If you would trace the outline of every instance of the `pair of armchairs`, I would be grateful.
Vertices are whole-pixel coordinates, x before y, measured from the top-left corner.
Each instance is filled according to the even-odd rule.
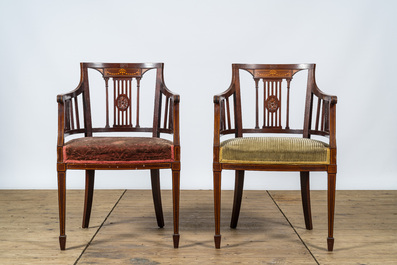
[[[160,189],[159,169],[172,169],[173,223],[174,227],[173,244],[176,249],[179,244],[180,144],[179,139],[179,96],[168,90],[164,83],[162,63],[81,63],[81,78],[78,87],[69,93],[58,96],[58,129],[57,152],[58,191],[60,226],[59,246],[64,251],[66,244],[65,224],[66,210],[66,170],[71,169],[85,170],[86,180],[84,208],[82,228],[88,228],[93,199],[95,170],[128,170],[145,169],[150,170],[154,206],[158,227],[164,226]],[[320,91],[315,82],[315,64],[278,65],[252,64],[232,64],[232,82],[228,90],[214,97],[215,114],[214,119],[213,171],[214,175],[215,243],[215,248],[220,248],[221,238],[220,229],[221,175],[222,169],[235,170],[235,191],[231,227],[236,228],[243,194],[244,173],[246,170],[267,171],[300,171],[302,198],[306,228],[312,229],[310,205],[309,171],[326,171],[328,175],[328,250],[332,251],[334,242],[333,231],[335,196],[336,162],[335,111],[336,97],[327,95]],[[293,76],[300,71],[307,71],[307,85],[303,129],[290,129],[290,86]],[[240,71],[245,71],[252,75],[254,87],[255,126],[243,128]],[[94,126],[91,103],[90,91],[98,88],[90,88],[89,74],[96,71],[103,77],[103,114],[101,126]],[[141,86],[143,77],[148,72],[154,72],[154,114],[148,126],[141,126],[141,105],[151,102],[141,102],[141,95],[147,88]],[[292,134],[301,135],[301,137],[244,137],[248,133]],[[329,136],[328,144],[311,138],[312,135]],[[223,135],[231,135],[228,140],[220,141]],[[76,133],[85,137],[75,137]],[[162,136],[168,134],[170,139]],[[124,136],[113,136],[119,134]]]

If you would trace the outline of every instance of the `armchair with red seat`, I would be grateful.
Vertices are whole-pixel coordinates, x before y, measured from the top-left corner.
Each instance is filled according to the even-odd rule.
[[[81,75],[80,82],[77,88],[69,93],[58,96],[58,124],[57,157],[58,187],[60,225],[59,247],[64,251],[66,244],[65,224],[66,218],[66,171],[70,169],[85,170],[86,174],[85,200],[82,227],[88,229],[91,211],[94,189],[95,170],[150,170],[154,205],[158,227],[164,227],[164,221],[161,201],[159,169],[172,169],[173,211],[174,225],[173,244],[176,249],[179,244],[179,202],[180,170],[179,115],[179,95],[173,94],[165,85],[163,75],[163,63],[80,63]],[[105,102],[101,102],[104,122],[103,126],[93,126],[93,116],[99,114],[91,112],[93,98],[89,98],[91,92],[98,87],[91,86],[89,76],[93,72],[98,72],[101,77],[103,86],[101,91]],[[141,102],[142,89],[151,89],[140,85],[145,72],[154,72],[151,76],[154,80],[154,102]],[[150,126],[142,126],[140,119],[142,115],[140,111],[143,104],[151,104],[155,105]],[[170,134],[169,140],[160,136]]]

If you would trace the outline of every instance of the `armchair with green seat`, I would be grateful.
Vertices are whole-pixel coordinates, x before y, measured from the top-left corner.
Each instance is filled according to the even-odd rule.
[[[329,251],[333,251],[334,241],[333,234],[335,199],[335,191],[337,167],[336,158],[336,109],[337,97],[324,94],[317,86],[315,80],[315,64],[232,64],[232,81],[230,87],[221,94],[214,96],[214,134],[213,157],[214,193],[215,225],[215,247],[220,249],[221,241],[220,226],[221,176],[222,170],[235,170],[235,184],[233,208],[230,227],[236,229],[240,211],[243,191],[245,170],[262,171],[295,171],[300,172],[302,204],[306,229],[313,229],[311,214],[309,176],[309,171],[323,171],[328,173],[328,231],[327,246]],[[292,128],[290,120],[293,111],[290,107],[291,93],[302,93],[306,94],[302,116],[303,123],[301,128]],[[242,94],[247,91],[242,88],[241,72],[248,72],[253,80],[250,88],[254,95],[251,99],[252,106],[242,105]],[[307,76],[306,88],[300,92],[294,84],[293,78],[297,74]],[[243,110],[247,110],[250,106],[253,110],[254,116],[252,126],[243,126]],[[316,135],[316,139],[311,138]]]

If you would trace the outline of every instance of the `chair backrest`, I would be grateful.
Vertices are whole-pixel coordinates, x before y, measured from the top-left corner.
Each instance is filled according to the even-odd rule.
[[[173,125],[172,116],[173,106],[172,102],[174,99],[164,84],[163,71],[163,63],[81,63],[81,77],[79,86],[73,92],[71,97],[65,99],[65,134],[83,133],[87,136],[92,136],[93,133],[100,132],[150,132],[155,137],[159,137],[160,133],[173,133]],[[156,71],[155,77],[154,110],[153,121],[152,126],[141,127],[141,115],[141,81],[145,73],[151,70]],[[99,127],[93,127],[92,119],[89,77],[89,69],[93,69],[99,72],[103,78],[103,87],[101,91],[104,95],[103,105],[101,107],[106,110],[104,119],[105,123]],[[83,125],[80,119],[84,120]],[[165,102],[165,106],[161,105]]]
[[[227,134],[234,133],[236,137],[242,137],[244,133],[290,133],[301,134],[305,137],[310,137],[311,134],[320,135],[324,136],[329,135],[329,117],[330,103],[329,99],[319,98],[315,102],[312,95],[320,95],[321,91],[318,88],[315,82],[315,64],[232,64],[232,82],[229,88],[226,92],[226,96],[221,101],[221,134]],[[304,120],[302,128],[291,128],[290,125],[290,93],[294,75],[303,70],[307,71],[307,76],[306,99],[303,116]],[[252,128],[243,127],[240,82],[240,70],[248,71],[253,79],[252,85],[256,95],[250,101],[255,108],[255,126]],[[234,101],[228,99],[232,97]]]

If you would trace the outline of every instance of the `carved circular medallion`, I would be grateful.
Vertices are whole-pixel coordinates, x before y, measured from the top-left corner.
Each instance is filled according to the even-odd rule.
[[[265,103],[267,108],[269,112],[273,112],[277,111],[277,110],[279,107],[279,101],[277,97],[275,96],[270,96],[267,98]]]
[[[129,106],[129,101],[128,97],[124,94],[120,94],[117,98],[116,102],[117,104],[118,109],[122,111],[125,111]]]

